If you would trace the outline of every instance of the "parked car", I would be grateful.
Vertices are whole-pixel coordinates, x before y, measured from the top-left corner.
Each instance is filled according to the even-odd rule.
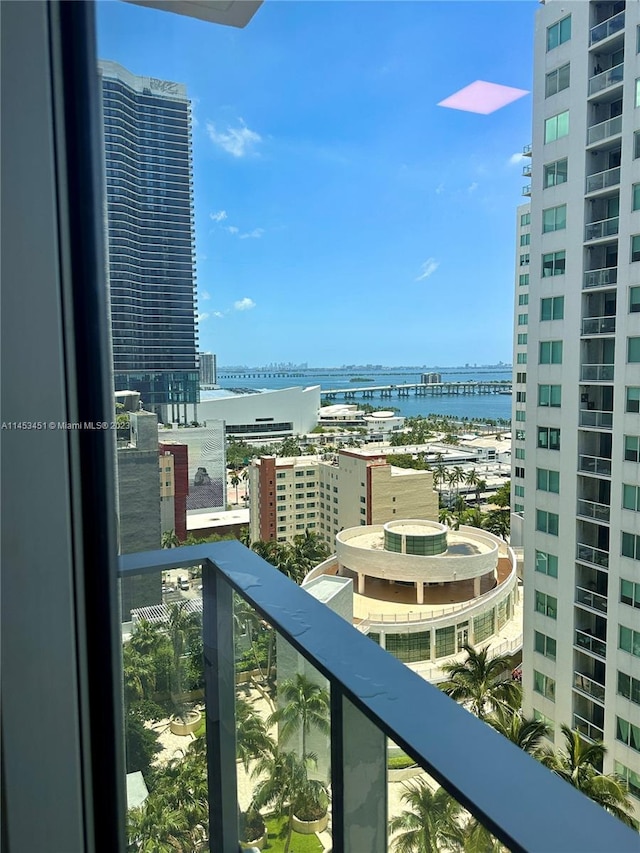
[[[184,579],[180,580],[179,585],[180,590],[188,590],[190,589],[190,585],[188,580],[187,579]]]

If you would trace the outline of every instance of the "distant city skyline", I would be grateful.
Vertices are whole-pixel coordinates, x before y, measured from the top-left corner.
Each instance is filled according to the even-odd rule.
[[[510,358],[514,215],[523,185],[521,147],[530,141],[531,98],[528,94],[487,115],[438,105],[477,81],[527,91],[531,88],[533,17],[538,2],[264,3],[246,30],[238,31],[123,3],[98,3],[99,56],[120,62],[134,73],[184,83],[194,105],[193,149],[200,348],[217,353],[220,363],[378,363],[385,361],[440,364],[495,363]]]

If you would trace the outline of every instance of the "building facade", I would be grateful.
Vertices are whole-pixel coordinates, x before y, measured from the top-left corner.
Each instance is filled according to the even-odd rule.
[[[429,519],[438,519],[438,496],[433,487],[432,472],[398,468],[387,463],[384,454],[353,449],[340,451],[335,459],[326,460],[316,456],[284,457],[263,457],[251,463],[249,470],[250,510],[250,529],[252,541],[263,540],[291,541],[309,529],[316,533],[332,548],[339,530],[356,526],[384,523],[397,518],[420,516]]]
[[[208,352],[199,352],[199,363],[200,385],[203,386],[213,386],[217,385],[217,362],[215,354]]]
[[[108,261],[115,391],[138,390],[145,408],[156,413],[163,422],[186,421],[186,406],[196,404],[199,398],[194,260],[193,186],[191,144],[191,107],[183,84],[134,75],[114,61],[100,61],[104,134],[108,240]]]
[[[524,508],[525,610],[523,660],[524,711],[553,725],[555,746],[562,746],[561,722],[608,747],[603,771],[620,773],[628,781],[636,810],[640,814],[640,460],[640,109],[640,4],[619,2],[562,3],[550,0],[537,11],[535,46],[528,325],[515,331],[527,334],[526,423],[521,422],[525,459],[519,460],[525,476],[514,477],[514,484],[524,484],[524,495],[513,499]]]

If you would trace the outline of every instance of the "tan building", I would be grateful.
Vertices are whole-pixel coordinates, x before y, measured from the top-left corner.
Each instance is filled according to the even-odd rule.
[[[331,461],[315,456],[287,457],[263,457],[250,464],[249,475],[251,519],[250,526],[252,540],[288,541],[310,529],[319,535],[332,547],[337,533],[344,529],[362,525],[383,524],[396,518],[417,517],[436,520],[438,516],[438,496],[433,487],[432,472],[400,468],[387,464],[385,455],[376,450],[341,450]]]

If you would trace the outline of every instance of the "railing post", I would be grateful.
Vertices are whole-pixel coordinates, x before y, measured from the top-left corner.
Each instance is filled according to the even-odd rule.
[[[203,641],[205,688],[208,789],[209,793],[209,849],[221,853],[239,853],[235,723],[235,674],[234,659],[233,590],[217,572],[212,563],[206,562],[203,567]]]
[[[387,853],[387,747],[385,734],[366,717],[332,683],[331,690],[331,750],[332,780],[332,853]]]

